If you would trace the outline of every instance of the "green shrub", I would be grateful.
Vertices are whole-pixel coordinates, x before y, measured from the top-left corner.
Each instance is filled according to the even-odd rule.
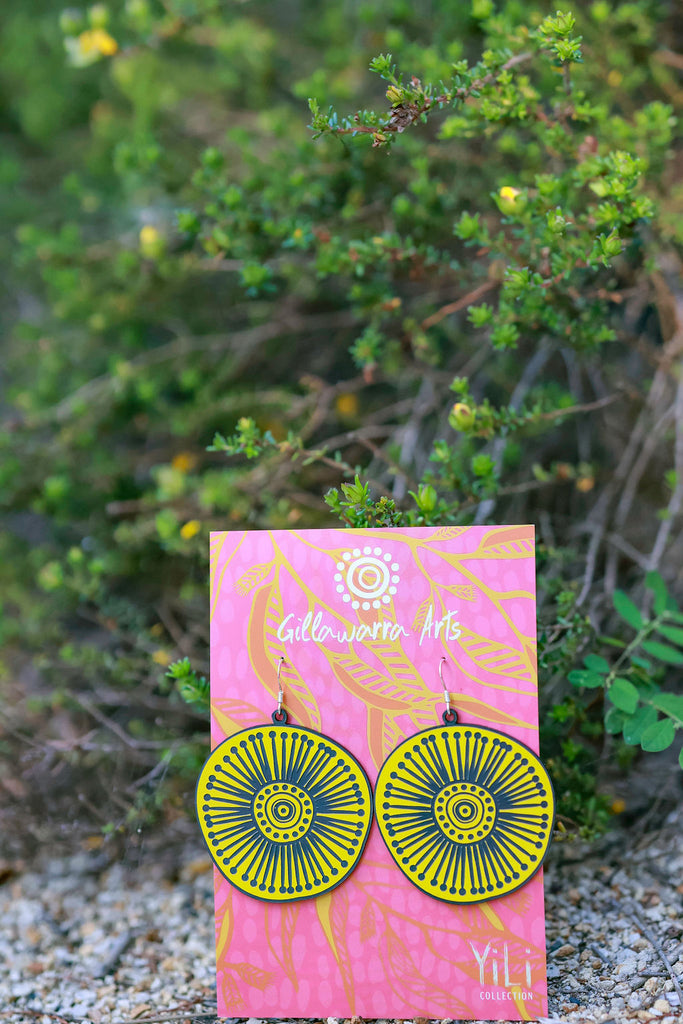
[[[681,100],[672,53],[680,51],[675,19],[649,2],[580,4],[571,15],[549,5],[438,0],[426,12],[401,0],[364,6],[136,0],[64,12],[46,0],[28,17],[18,0],[8,0],[0,75],[3,109],[11,129],[0,171],[9,269],[2,313],[11,327],[5,349],[8,411],[0,428],[0,501],[5,519],[1,570],[6,679],[13,733],[48,733],[55,707],[74,721],[74,737],[100,733],[96,752],[75,738],[69,756],[97,767],[103,793],[113,757],[120,803],[116,822],[177,800],[178,772],[190,780],[205,741],[199,718],[184,711],[163,671],[177,657],[190,659],[172,671],[196,707],[206,697],[206,535],[210,529],[533,522],[539,527],[539,652],[545,752],[552,764],[564,815],[582,827],[601,828],[608,798],[595,793],[612,742],[631,743],[638,714],[646,724],[666,723],[654,746],[680,738],[675,668],[661,641],[643,635],[633,644],[611,603],[621,587],[648,624],[657,620],[670,652],[683,646],[653,581],[669,578],[675,592],[682,482],[676,246],[683,240],[674,107]],[[23,652],[34,652],[43,676],[30,720],[13,702],[12,671]],[[644,573],[656,589],[659,610],[649,619]],[[615,663],[603,659],[606,640],[627,644]]]

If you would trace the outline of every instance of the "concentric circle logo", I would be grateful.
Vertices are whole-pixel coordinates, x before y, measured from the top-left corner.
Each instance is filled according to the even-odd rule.
[[[459,782],[443,788],[437,797],[434,806],[434,813],[438,827],[449,839],[459,842],[471,842],[483,838],[493,830],[496,810],[493,799],[487,790],[473,783]]]
[[[390,552],[386,552],[380,547],[367,546],[362,549],[356,548],[343,554],[341,559],[336,565],[337,571],[334,576],[337,592],[342,595],[342,600],[354,609],[362,608],[363,610],[378,609],[383,605],[388,605],[395,594],[400,580],[400,567]]]
[[[265,837],[278,842],[299,839],[309,831],[313,816],[313,803],[306,791],[290,783],[275,783],[263,788],[255,800],[254,809],[257,827]]]

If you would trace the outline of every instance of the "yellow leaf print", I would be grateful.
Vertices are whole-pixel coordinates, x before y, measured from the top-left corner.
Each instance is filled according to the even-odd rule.
[[[230,736],[244,728],[260,723],[263,719],[263,713],[253,705],[239,700],[225,698],[211,702],[212,713],[221,730],[226,736]]]
[[[292,983],[295,991],[299,990],[299,981],[297,972],[293,961],[292,946],[300,909],[299,904],[285,904],[275,909],[265,905],[265,931],[269,948],[283,971]]]
[[[277,700],[278,684],[276,667],[280,658],[286,655],[284,644],[276,635],[283,616],[283,607],[277,576],[273,581],[258,588],[253,593],[248,629],[248,645],[251,663],[266,690],[273,695],[274,705]],[[321,723],[318,705],[310,689],[288,659],[283,664],[281,676],[285,692],[285,707],[297,725],[320,730]]]
[[[216,940],[216,959],[219,966],[224,955],[228,950],[232,937],[234,925],[234,917],[232,907],[232,889],[225,886],[225,898],[221,906],[216,908],[216,919],[217,927],[220,924]]]
[[[352,968],[346,944],[346,938],[348,918],[348,897],[343,888],[339,888],[329,893],[317,898],[315,902],[317,914],[331,950],[338,964],[349,1006],[351,1015],[355,1015],[355,992]]]
[[[439,541],[448,540],[458,536],[467,531],[468,527],[464,526],[454,527],[440,527],[429,539],[429,543],[433,543]]]
[[[508,559],[527,558],[534,555],[534,529],[530,526],[514,526],[495,530],[485,536],[472,557],[478,558],[495,557]]]
[[[273,973],[264,971],[248,963],[239,963],[230,965],[236,974],[249,986],[262,991],[273,981]]]
[[[376,925],[375,916],[373,910],[373,902],[370,898],[366,900],[361,913],[360,932],[360,938],[361,942],[365,942],[376,935]]]
[[[274,562],[271,560],[270,562],[257,564],[252,567],[237,580],[234,584],[234,588],[240,595],[245,596],[266,578],[273,568]]]
[[[429,611],[433,604],[433,598],[432,594],[419,605],[412,625],[412,630],[415,632],[421,632],[426,620]]]
[[[487,672],[502,676],[508,679],[532,682],[536,678],[527,649],[521,651],[507,644],[500,643],[478,634],[470,630],[463,628],[459,640],[460,644],[477,667]]]

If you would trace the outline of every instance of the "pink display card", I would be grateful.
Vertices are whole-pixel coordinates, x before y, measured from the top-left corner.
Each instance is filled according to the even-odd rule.
[[[404,738],[439,722],[444,703],[439,664],[461,722],[493,727],[538,750],[534,545],[533,526],[469,527],[214,533],[211,539],[211,690],[213,746],[242,729],[269,723],[277,702],[277,667],[282,656],[285,703],[291,723],[320,731],[347,748],[363,765],[373,785],[383,760]],[[543,883],[540,870],[521,890],[488,902],[454,907],[422,893],[396,868],[374,822],[360,864],[340,886],[319,898],[286,904],[261,902],[234,889],[219,872],[215,873],[218,1014],[233,1017],[291,1017],[438,1018],[502,1020],[532,1019],[547,1012]]]

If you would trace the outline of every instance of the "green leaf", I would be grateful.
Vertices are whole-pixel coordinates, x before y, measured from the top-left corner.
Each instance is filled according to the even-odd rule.
[[[605,729],[610,735],[615,735],[622,731],[625,721],[625,717],[624,712],[616,707],[610,707],[605,716]]]
[[[672,642],[683,646],[683,628],[673,626],[659,625],[656,630],[664,637]]]
[[[682,747],[680,752],[679,753],[679,764],[682,769],[683,769],[683,747]]]
[[[642,749],[648,752],[658,752],[667,749],[673,742],[675,734],[675,728],[672,719],[663,719],[657,721],[646,729],[643,733],[640,741]]]
[[[629,745],[636,745],[640,743],[643,734],[645,730],[657,722],[657,713],[654,707],[647,705],[641,705],[634,714],[625,720],[623,728],[623,737],[625,742]]]
[[[637,688],[628,680],[617,676],[607,691],[607,696],[614,705],[621,710],[630,715],[634,713],[638,705],[639,695]]]
[[[661,614],[665,609],[668,595],[665,583],[660,574],[655,571],[651,571],[646,574],[645,581],[647,587],[653,591],[654,595],[654,610],[657,615]]]
[[[678,695],[670,693],[657,693],[651,697],[651,704],[656,708],[683,724],[683,695]]]
[[[636,606],[628,596],[622,590],[615,590],[613,597],[614,606],[618,614],[630,625],[637,630],[641,629],[644,625],[644,621],[640,612]]]
[[[601,656],[594,654],[589,654],[584,659],[584,664],[588,670],[596,672],[607,673],[610,667],[608,662]]]
[[[677,665],[683,664],[683,653],[667,645],[654,641],[643,641],[642,648],[653,657],[668,664]]]
[[[573,670],[568,675],[568,679],[573,685],[583,687],[589,689],[594,689],[604,686],[604,680],[602,676],[593,672],[582,670]]]

